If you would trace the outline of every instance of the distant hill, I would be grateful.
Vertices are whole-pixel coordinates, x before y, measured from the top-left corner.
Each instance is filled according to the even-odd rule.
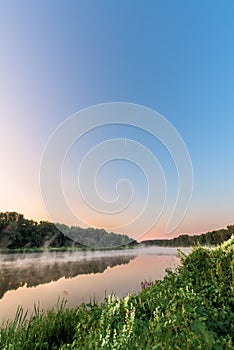
[[[187,247],[191,246],[200,245],[215,246],[224,242],[231,238],[234,233],[234,225],[230,225],[225,229],[221,229],[205,233],[198,235],[190,235],[184,234],[174,238],[170,239],[163,239],[149,240],[143,241],[139,244],[142,246],[150,246],[154,245],[166,247]]]
[[[88,246],[101,248],[102,247],[107,247],[123,246],[127,244],[137,244],[137,242],[125,235],[109,233],[103,229],[99,229],[89,228],[85,229],[78,227],[69,227],[65,225],[60,225],[64,229],[62,230],[67,232],[67,236],[65,235],[58,229],[59,225],[44,221],[38,222],[24,218],[24,215],[14,212],[7,212],[3,213],[0,213],[0,249],[15,249],[38,248],[50,248],[73,247],[81,247]],[[74,237],[75,241],[70,238],[68,237]]]

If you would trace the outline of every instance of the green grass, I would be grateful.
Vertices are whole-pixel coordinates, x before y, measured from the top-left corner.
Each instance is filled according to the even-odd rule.
[[[180,252],[182,265],[174,272],[168,270],[166,276],[163,280],[155,282],[152,286],[145,289],[138,295],[130,295],[120,299],[110,296],[100,305],[95,303],[83,304],[75,309],[66,309],[64,303],[60,303],[56,308],[47,312],[41,312],[37,309],[32,317],[27,321],[23,310],[19,308],[15,320],[5,325],[0,332],[0,348],[5,350],[18,349],[30,350],[35,349],[85,349],[105,349],[126,350],[130,349],[175,350],[179,349],[194,350],[209,350],[234,349],[234,239],[232,238],[220,247],[209,251],[198,246],[187,256]]]

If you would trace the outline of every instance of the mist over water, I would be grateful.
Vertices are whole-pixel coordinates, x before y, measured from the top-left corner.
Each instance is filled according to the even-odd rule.
[[[13,318],[18,305],[22,305],[25,310],[29,310],[29,314],[33,309],[35,303],[45,310],[56,305],[58,299],[66,299],[68,307],[74,307],[82,302],[89,302],[91,298],[99,301],[103,300],[106,295],[113,293],[117,296],[121,297],[125,295],[129,292],[140,292],[140,282],[145,279],[150,279],[154,280],[163,278],[166,268],[170,268],[175,269],[179,262],[176,248],[150,247],[143,247],[126,250],[59,252],[29,253],[21,254],[0,254],[0,265],[1,269],[0,278],[0,321]],[[183,251],[188,252],[188,247]]]

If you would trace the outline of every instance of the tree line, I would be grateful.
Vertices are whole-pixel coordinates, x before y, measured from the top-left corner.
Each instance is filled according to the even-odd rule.
[[[83,248],[84,246],[95,247],[118,247],[128,245],[137,245],[137,242],[125,235],[107,232],[103,229],[87,228],[83,228],[75,226],[70,227],[63,224],[56,224],[46,221],[42,221],[38,222],[33,220],[26,219],[23,214],[15,212],[2,212],[0,215],[0,249],[13,249],[36,248],[47,248],[78,247]],[[220,244],[230,238],[234,233],[234,225],[230,225],[225,229],[220,229],[198,235],[192,235],[184,234],[171,239],[159,239],[143,241],[138,245],[154,245],[166,247],[171,247],[203,245],[212,246]]]
[[[231,238],[234,234],[234,225],[229,225],[226,229],[222,229],[211,231],[198,235],[193,235],[183,234],[171,239],[163,239],[149,240],[141,242],[141,244],[146,245],[154,245],[166,247],[186,247],[199,245],[206,246],[214,246],[218,245]]]
[[[5,249],[37,248],[50,248],[73,247],[82,247],[86,246],[99,247],[109,247],[122,246],[129,243],[132,244],[137,243],[126,235],[117,234],[113,233],[109,233],[103,229],[86,228],[86,229],[74,226],[70,227],[63,224],[56,224],[46,221],[40,221],[39,223],[36,221],[26,219],[23,214],[20,214],[16,212],[2,212],[0,215],[0,248]]]

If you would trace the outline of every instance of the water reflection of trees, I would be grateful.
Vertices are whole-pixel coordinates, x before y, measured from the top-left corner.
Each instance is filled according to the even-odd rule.
[[[119,265],[127,264],[137,256],[126,256],[116,256],[112,257],[108,256],[99,258],[87,259],[89,260],[84,259],[80,261],[62,261],[46,263],[46,262],[33,263],[29,265],[18,264],[14,265],[0,266],[0,298],[2,298],[6,291],[16,289],[21,286],[27,284],[27,287],[31,287],[57,280],[63,277],[68,278],[72,278],[78,275],[84,274],[101,273],[105,271],[107,267],[113,267]]]

